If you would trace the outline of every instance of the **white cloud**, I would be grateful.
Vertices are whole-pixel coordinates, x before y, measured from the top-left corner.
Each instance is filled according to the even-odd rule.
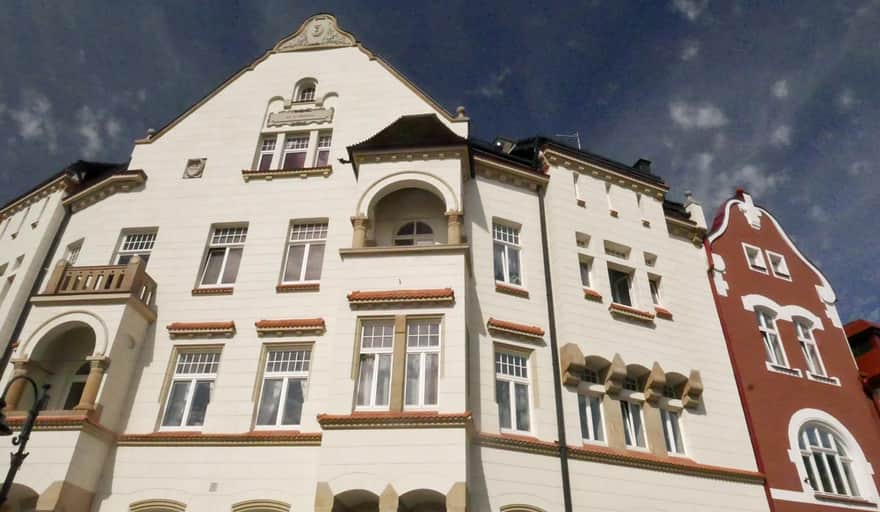
[[[728,121],[722,111],[716,106],[708,103],[701,105],[691,104],[680,101],[669,103],[669,110],[670,116],[675,123],[685,129],[698,128],[702,129],[715,128],[725,125]]]
[[[672,0],[672,8],[685,16],[690,21],[696,21],[703,12],[707,6],[709,0]]]
[[[97,114],[88,106],[83,106],[76,112],[77,125],[76,132],[85,139],[85,143],[81,148],[82,153],[85,158],[94,158],[102,148],[103,144],[103,140],[100,131],[100,121]]]
[[[108,135],[113,138],[117,137],[121,134],[122,128],[120,122],[116,119],[111,117],[105,124],[105,130]]]
[[[772,132],[771,137],[771,143],[775,146],[779,147],[784,146],[789,146],[791,143],[791,127],[788,125],[780,125]]]
[[[689,61],[695,58],[699,55],[700,49],[700,42],[693,40],[689,40],[684,42],[680,56],[683,61]]]
[[[843,110],[847,110],[854,106],[857,100],[851,90],[847,88],[842,91],[837,98],[837,103]]]
[[[847,173],[851,176],[858,176],[870,172],[869,163],[863,160],[861,161],[857,161],[852,163],[847,170]]]
[[[57,150],[57,128],[52,113],[52,104],[46,96],[38,92],[25,89],[22,93],[22,104],[17,108],[9,108],[8,114],[17,125],[17,135],[23,140],[27,142],[43,140],[47,149],[53,153]]]
[[[779,99],[783,99],[789,97],[789,88],[787,80],[782,79],[776,82],[772,85],[771,91],[774,96]]]
[[[503,88],[504,83],[511,73],[511,68],[505,68],[500,71],[490,76],[488,83],[474,90],[469,91],[469,93],[479,95],[488,98],[494,98],[503,96],[505,92]]]
[[[827,213],[823,207],[814,203],[809,209],[808,213],[811,218],[816,221],[821,221],[827,219]]]
[[[763,168],[750,164],[742,167],[731,174],[725,174],[733,185],[743,187],[747,192],[756,197],[760,197],[774,189],[787,180],[787,174],[783,172],[773,173],[766,172]]]
[[[695,155],[694,154],[693,163],[697,170],[701,173],[710,173],[712,164],[715,158],[712,153],[703,152]]]
[[[142,103],[146,101],[147,97],[147,93],[146,89],[142,88],[137,91],[136,95],[138,100]]]

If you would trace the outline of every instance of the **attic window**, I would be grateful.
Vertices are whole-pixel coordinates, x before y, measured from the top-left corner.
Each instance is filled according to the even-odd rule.
[[[300,92],[297,101],[304,102],[313,101],[315,96],[315,87],[312,85],[304,87]]]
[[[294,92],[294,102],[300,103],[301,102],[311,102],[315,101],[316,93],[316,81],[312,79],[304,79],[297,83]]]
[[[628,259],[630,252],[630,248],[626,246],[609,241],[606,240],[604,244],[605,253],[610,256],[622,259]]]

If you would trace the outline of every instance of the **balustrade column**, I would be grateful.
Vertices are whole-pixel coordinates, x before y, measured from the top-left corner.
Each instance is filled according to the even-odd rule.
[[[109,357],[101,356],[87,358],[90,362],[90,370],[78,405],[73,408],[76,410],[94,410],[98,392],[105,372],[109,364]]]
[[[353,231],[352,248],[363,248],[366,243],[366,232],[368,224],[368,217],[356,216],[350,218],[353,226]]]
[[[447,244],[460,244],[462,241],[461,235],[462,213],[459,211],[451,211],[446,213],[448,225],[447,232]]]
[[[28,383],[25,379],[17,379],[10,385],[5,398],[7,410],[17,410],[22,395]],[[26,360],[12,360],[14,368],[13,377],[27,376],[29,368],[30,361]]]

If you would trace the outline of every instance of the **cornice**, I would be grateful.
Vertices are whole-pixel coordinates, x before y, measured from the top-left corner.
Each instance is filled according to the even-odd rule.
[[[42,412],[36,419],[32,430],[41,431],[83,431],[89,433],[106,441],[115,441],[117,437],[116,433],[101,424],[90,416],[95,412],[85,413],[78,411],[59,410],[55,411],[50,410]],[[28,417],[25,411],[8,411],[7,416],[7,424],[14,429],[20,429]]]
[[[627,317],[644,322],[653,322],[655,316],[655,312],[641,310],[616,303],[610,303],[608,310],[614,315],[618,315]]]
[[[210,322],[174,322],[165,326],[171,338],[184,337],[231,337],[235,334],[236,330],[234,321],[214,321]]]
[[[369,291],[353,291],[346,296],[351,306],[391,306],[399,304],[452,304],[455,300],[454,290],[450,287],[440,289],[412,289]]]
[[[374,256],[400,255],[423,254],[431,254],[447,252],[466,252],[469,248],[469,244],[464,243],[462,244],[444,244],[425,246],[398,246],[376,247],[350,248],[343,248],[339,249],[339,254],[344,257],[355,256],[361,256],[365,257]]]
[[[707,230],[697,225],[691,221],[686,221],[667,216],[665,218],[669,232],[675,236],[680,236],[688,239],[696,245],[701,245],[703,240],[707,235]]]
[[[545,332],[542,327],[517,323],[490,317],[487,322],[487,330],[523,337],[530,338],[534,341],[543,339]]]
[[[297,431],[252,431],[244,433],[212,433],[190,432],[157,432],[145,434],[126,434],[120,435],[117,444],[121,446],[321,446],[322,433],[304,433]]]
[[[546,159],[551,165],[561,166],[567,169],[578,171],[617,185],[630,188],[635,191],[656,197],[661,200],[665,197],[668,187],[649,183],[637,179],[589,162],[582,161],[549,147],[542,150]]]
[[[441,149],[434,147],[419,148],[391,149],[360,151],[354,156],[354,163],[358,165],[388,162],[411,161],[456,158],[461,158],[466,155],[467,146],[463,144],[451,146],[445,146]]]
[[[248,170],[246,169],[241,171],[243,180],[247,183],[251,180],[261,178],[268,182],[276,178],[299,178],[303,179],[316,176],[328,177],[332,172],[332,166],[322,166],[320,167],[293,169],[259,170]]]
[[[110,176],[75,194],[63,201],[63,204],[69,206],[73,212],[81,210],[119,191],[128,192],[134,187],[142,185],[147,181],[147,174],[142,170],[127,170]]]
[[[258,336],[277,335],[295,335],[299,336],[312,334],[317,335],[322,335],[325,331],[325,322],[323,318],[304,318],[302,319],[265,319],[255,322],[255,326],[257,331]]]
[[[324,430],[379,429],[420,428],[465,428],[470,424],[472,417],[469,411],[458,413],[439,413],[435,411],[415,411],[411,412],[357,412],[347,415],[319,414],[317,418],[319,423]]]
[[[0,210],[0,222],[22,210],[36,203],[55,192],[66,189],[74,184],[70,177],[67,174],[60,176],[36,190],[32,191],[7,205]]]
[[[498,162],[482,156],[474,155],[473,159],[474,163],[475,172],[478,176],[534,191],[535,191],[541,186],[545,186],[549,181],[549,176],[537,174],[532,170],[525,170],[509,164]]]

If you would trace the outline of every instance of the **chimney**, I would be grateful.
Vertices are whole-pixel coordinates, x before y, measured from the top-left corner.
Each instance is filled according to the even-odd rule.
[[[651,161],[645,159],[639,158],[633,166],[633,168],[639,171],[650,174],[651,172]]]
[[[705,218],[704,212],[700,203],[694,199],[691,191],[685,191],[685,196],[686,200],[684,204],[686,210],[690,215],[690,219],[696,223],[698,227],[705,229],[708,227]]]

